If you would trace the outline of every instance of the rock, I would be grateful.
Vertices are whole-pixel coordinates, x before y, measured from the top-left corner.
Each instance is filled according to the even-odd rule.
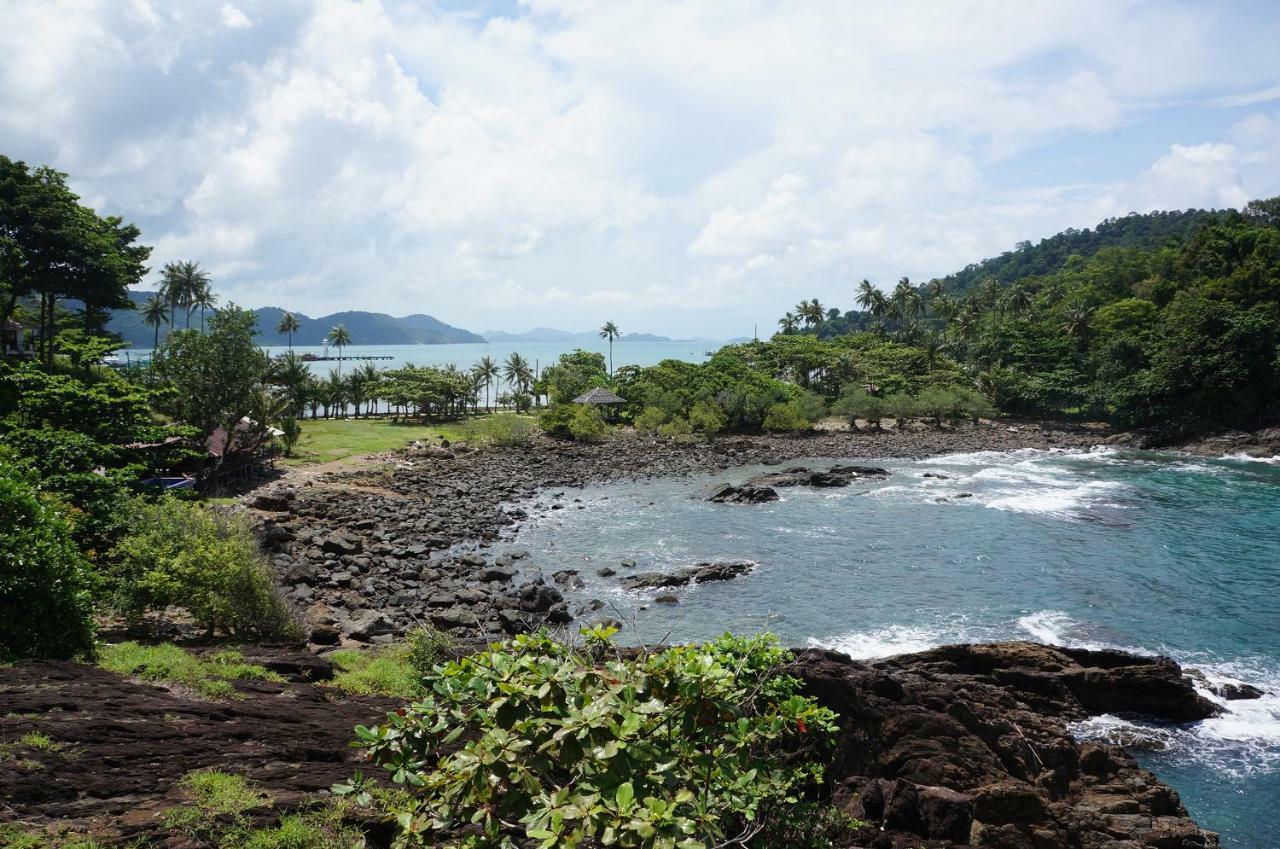
[[[475,616],[469,609],[458,607],[453,607],[446,609],[433,611],[430,615],[431,624],[442,630],[454,630],[475,624]]]
[[[479,580],[486,582],[508,582],[513,580],[515,573],[508,569],[500,568],[496,565],[483,570],[479,576]]]
[[[693,580],[698,583],[728,580],[746,573],[754,567],[754,563],[746,562],[722,562],[718,563],[700,563],[696,565]]]
[[[631,559],[625,559],[620,562],[620,565],[624,568],[635,568],[637,564],[635,560]]]
[[[779,499],[778,493],[770,487],[747,484],[739,486],[728,484],[723,484],[708,490],[705,500],[717,503],[732,503],[755,504],[775,501]]]
[[[575,577],[580,573],[575,569],[564,569],[552,573],[552,578],[555,583],[562,585],[570,585]]]
[[[350,639],[361,642],[368,642],[372,636],[395,633],[395,626],[382,613],[375,611],[362,611],[339,625]]]
[[[1249,700],[1261,698],[1266,692],[1255,686],[1246,683],[1228,682],[1210,682],[1207,686],[1208,690],[1219,697],[1229,701],[1238,700]]]
[[[660,594],[654,598],[654,602],[660,604],[673,605],[678,603],[679,601],[678,597],[673,594],[668,593],[664,594]]]
[[[336,645],[341,641],[341,636],[338,630],[330,625],[319,625],[312,628],[309,637],[309,641],[315,645],[326,646],[331,646]]]
[[[291,510],[296,497],[296,492],[291,489],[283,488],[256,493],[247,500],[246,505],[252,509],[273,512],[287,512]]]
[[[651,589],[683,586],[688,584],[692,579],[692,575],[685,571],[671,573],[647,572],[624,578],[621,582],[622,589],[629,590]]]
[[[483,556],[473,552],[461,556],[460,561],[462,565],[474,568],[481,568],[486,566],[487,562]]]
[[[340,534],[336,534],[326,538],[320,549],[325,553],[341,555],[352,555],[360,552],[362,548],[360,541]]]
[[[889,476],[889,471],[883,468],[854,465],[834,466],[827,470],[815,470],[804,467],[795,467],[754,476],[747,481],[745,486],[766,487],[782,487],[805,486],[824,488],[849,486],[855,479]]]
[[[616,570],[610,567],[604,567],[596,571],[596,573],[599,577],[606,578],[615,576],[618,572]]]

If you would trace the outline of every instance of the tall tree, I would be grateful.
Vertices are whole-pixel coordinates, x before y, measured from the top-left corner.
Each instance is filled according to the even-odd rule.
[[[351,343],[351,337],[349,332],[342,323],[332,327],[328,335],[329,342],[338,348],[338,368],[337,372],[340,377],[341,374],[343,352],[344,348]]]
[[[291,312],[285,311],[282,315],[280,320],[276,328],[276,333],[283,333],[287,334],[289,352],[292,353],[292,337],[293,333],[299,331],[300,327],[299,323],[295,315]]]
[[[200,329],[202,333],[205,331],[205,324],[206,310],[211,310],[215,308],[218,300],[211,287],[208,281],[204,281],[200,286],[193,299],[193,305],[200,310]]]
[[[486,354],[473,368],[474,373],[483,379],[485,388],[486,408],[491,411],[490,402],[490,387],[499,378],[500,374],[499,367],[492,357]]]
[[[127,290],[142,278],[150,248],[135,244],[141,231],[116,216],[101,217],[79,203],[79,198],[67,187],[67,175],[47,167],[29,168],[25,163],[0,156],[0,299],[0,323],[11,317],[20,298],[39,295],[39,339],[41,355],[46,367],[52,366],[55,349],[57,307],[59,299],[74,299],[84,304],[84,327],[92,332],[107,309],[133,309]]]
[[[146,325],[154,328],[155,336],[153,343],[153,351],[159,348],[159,332],[161,327],[166,321],[169,314],[167,304],[159,296],[153,295],[147,299],[142,308],[142,314],[143,320]]]
[[[612,358],[612,349],[614,340],[620,336],[617,325],[612,321],[607,321],[602,327],[599,332],[600,337],[608,340],[609,348],[609,373],[611,378],[613,373]]]

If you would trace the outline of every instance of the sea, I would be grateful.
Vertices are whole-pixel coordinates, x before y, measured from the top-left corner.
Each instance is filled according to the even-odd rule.
[[[609,343],[601,339],[577,343],[549,342],[501,342],[401,345],[349,345],[344,348],[342,366],[349,369],[352,363],[359,365],[366,358],[380,369],[393,369],[408,365],[441,367],[452,365],[468,370],[487,354],[501,365],[512,353],[519,353],[537,370],[556,363],[561,354],[580,348],[609,356]],[[694,342],[649,342],[620,340],[613,343],[613,365],[615,369],[624,365],[649,366],[668,359],[699,363],[704,361],[708,352],[719,347],[718,343]],[[332,347],[295,345],[292,350],[299,355],[337,356],[337,349]],[[146,361],[152,352],[144,349],[124,349],[115,353],[120,362]],[[313,373],[323,375],[338,368],[338,361],[316,361],[308,364]],[[281,355],[290,349],[286,346],[263,347],[273,357]]]
[[[645,642],[702,640],[727,631],[775,631],[790,645],[830,646],[858,658],[877,658],[958,642],[1021,639],[1078,647],[1109,647],[1170,656],[1213,680],[1252,683],[1267,692],[1260,700],[1223,702],[1223,716],[1186,726],[1157,726],[1130,717],[1098,716],[1074,728],[1080,738],[1112,739],[1137,731],[1152,744],[1132,751],[1137,759],[1176,789],[1197,822],[1222,834],[1222,845],[1231,849],[1277,849],[1280,841],[1280,587],[1280,465],[1243,458],[1204,459],[1175,454],[1111,450],[960,453],[923,460],[882,460],[890,477],[838,489],[782,488],[780,501],[761,505],[712,504],[697,497],[712,482],[742,480],[763,468],[544,493],[530,505],[532,517],[502,548],[523,548],[544,572],[578,568],[587,585],[572,600],[602,599],[606,614],[627,623],[621,637]],[[676,569],[703,560],[746,559],[758,564],[753,573],[735,580],[680,589],[678,605],[653,604],[651,594],[627,593],[596,571],[635,559],[635,571]],[[813,458],[810,466],[851,458]]]

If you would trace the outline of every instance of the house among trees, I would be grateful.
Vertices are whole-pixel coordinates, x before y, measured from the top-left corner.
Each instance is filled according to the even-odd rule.
[[[35,357],[32,348],[32,340],[26,338],[24,326],[12,319],[7,319],[0,328],[0,356],[11,358],[20,358],[27,359]]]

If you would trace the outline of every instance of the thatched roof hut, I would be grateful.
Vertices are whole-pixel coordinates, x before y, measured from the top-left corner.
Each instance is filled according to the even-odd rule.
[[[626,400],[620,397],[606,389],[600,388],[594,388],[572,400],[575,404],[587,404],[595,406],[613,406],[627,404]]]

